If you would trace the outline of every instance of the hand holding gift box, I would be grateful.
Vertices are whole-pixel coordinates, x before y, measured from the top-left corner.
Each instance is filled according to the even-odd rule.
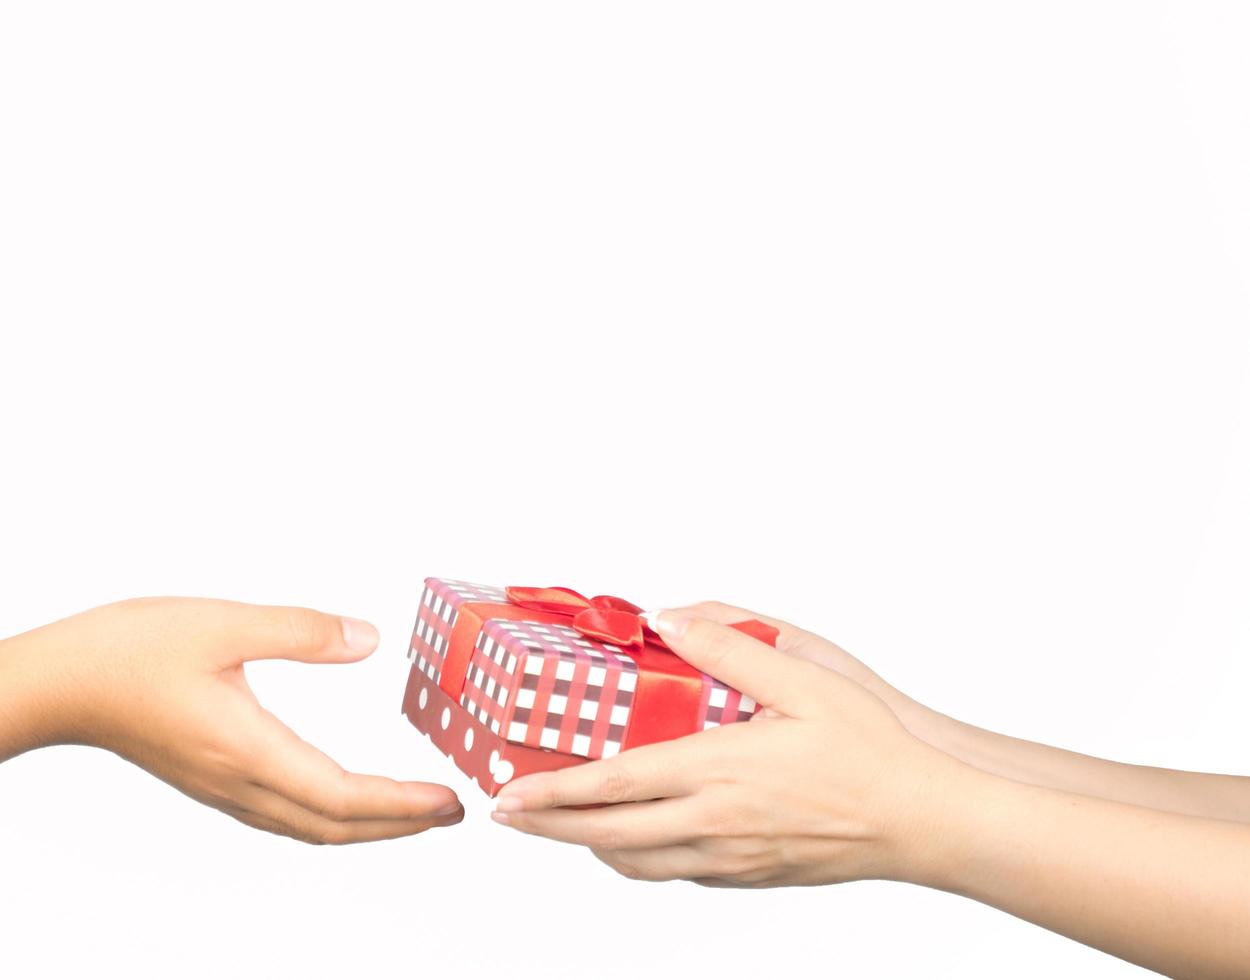
[[[426,582],[409,652],[412,665],[403,704],[404,715],[493,797],[512,777],[608,757],[628,748],[679,737],[722,724],[749,719],[757,709],[756,702],[685,663],[647,625],[638,606],[608,595],[589,599],[568,588],[499,588],[430,577]],[[734,627],[772,644],[777,630],[750,619]]]

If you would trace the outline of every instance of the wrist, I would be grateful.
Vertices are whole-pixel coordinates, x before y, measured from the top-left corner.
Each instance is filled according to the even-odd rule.
[[[36,634],[30,633],[0,641],[0,754],[0,761],[55,742],[55,727],[53,723],[55,699],[48,687],[41,665]]]
[[[908,803],[897,811],[905,818],[892,836],[890,879],[958,893],[962,886],[962,873],[971,859],[970,846],[974,845],[979,833],[974,824],[987,812],[1004,806],[1004,790],[1010,791],[1010,781],[989,775],[927,746],[928,762],[908,784]]]
[[[943,750],[952,730],[958,723],[949,717],[931,709],[896,689],[874,674],[864,685],[869,690],[886,703],[906,730],[912,735],[929,745]]]
[[[1037,789],[952,760],[953,777],[928,808],[924,835],[916,840],[910,854],[912,875],[907,879],[912,883],[970,897],[981,894],[989,884],[988,880],[1001,871],[1003,853],[1019,849],[1014,837],[1017,829],[1025,825],[1030,810],[1038,801],[1026,798]]]
[[[99,690],[100,678],[93,666],[98,660],[90,632],[84,634],[82,615],[56,622],[8,639],[0,640],[0,687],[4,701],[0,706],[0,760],[37,748],[58,744],[76,743],[91,744],[82,710]]]

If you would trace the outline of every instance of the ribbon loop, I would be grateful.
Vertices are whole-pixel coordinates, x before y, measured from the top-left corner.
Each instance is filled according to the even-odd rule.
[[[595,639],[627,647],[641,646],[645,641],[642,618],[638,615],[625,610],[594,608],[590,608],[577,613],[572,620],[572,627],[583,635]]]
[[[632,648],[642,647],[649,639],[654,643],[665,646],[653,633],[648,631],[641,616],[642,608],[627,600],[612,596],[598,596],[588,599],[574,590],[562,587],[537,588],[533,587],[509,586],[505,591],[508,600],[516,606],[550,614],[570,616],[571,626],[584,636],[606,642]]]
[[[561,615],[573,616],[579,611],[590,608],[593,603],[574,590],[561,587],[540,588],[532,587],[509,586],[504,590],[508,600],[515,605],[533,610]]]
[[[640,615],[644,610],[635,604],[624,599],[612,596],[603,595],[593,597],[590,601],[591,606],[597,609],[619,611]]]

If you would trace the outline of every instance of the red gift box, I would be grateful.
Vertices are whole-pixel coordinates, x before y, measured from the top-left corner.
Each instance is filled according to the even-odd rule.
[[[586,598],[569,589],[499,588],[431,577],[427,579],[408,655],[412,662],[402,710],[411,722],[493,797],[513,777],[611,756],[622,750],[750,718],[758,708],[754,701],[684,663],[647,627],[632,604],[612,597]],[[755,620],[736,627],[772,644],[777,631]]]

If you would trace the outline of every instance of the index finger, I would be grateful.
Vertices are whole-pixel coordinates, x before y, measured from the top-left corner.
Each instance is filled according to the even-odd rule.
[[[812,691],[825,682],[826,675],[823,669],[725,625],[681,611],[664,610],[646,614],[649,623],[666,642],[671,650],[694,667],[753,698],[761,705],[792,716],[802,715],[813,703]]]
[[[680,607],[671,607],[670,611],[688,614],[724,625],[730,625],[752,619],[757,620],[775,628],[778,632],[776,648],[787,653],[806,642],[816,639],[815,634],[782,620],[740,607],[718,601],[703,601]]]
[[[880,680],[868,666],[837,644],[817,634],[781,620],[728,604],[714,601],[707,601],[676,608],[675,612],[686,613],[718,623],[730,625],[749,619],[755,619],[777,629],[778,635],[775,645],[776,649],[835,671],[862,685],[871,687]]]

